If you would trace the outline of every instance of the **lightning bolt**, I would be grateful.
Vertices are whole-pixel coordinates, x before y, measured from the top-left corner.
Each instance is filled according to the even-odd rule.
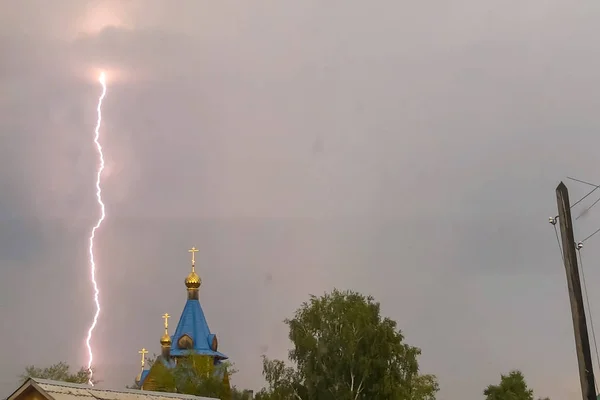
[[[102,147],[100,143],[100,131],[102,120],[102,103],[106,95],[106,80],[105,73],[102,71],[98,79],[102,87],[102,91],[97,104],[97,122],[95,130],[94,141],[97,150],[99,161],[96,177],[96,194],[97,200],[100,210],[100,216],[92,230],[89,239],[89,260],[92,286],[94,290],[95,313],[87,335],[86,344],[88,352],[88,362],[89,384],[93,387],[93,372],[92,368],[93,358],[93,351],[91,345],[91,341],[95,327],[96,327],[101,309],[99,298],[100,291],[96,279],[96,266],[94,254],[94,241],[97,231],[106,217],[105,206],[102,199],[101,178],[105,165]]]

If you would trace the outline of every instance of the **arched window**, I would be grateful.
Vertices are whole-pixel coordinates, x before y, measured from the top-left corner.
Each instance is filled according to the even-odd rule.
[[[178,343],[178,348],[181,349],[188,349],[188,350],[193,348],[193,340],[189,335],[185,334],[179,338]]]

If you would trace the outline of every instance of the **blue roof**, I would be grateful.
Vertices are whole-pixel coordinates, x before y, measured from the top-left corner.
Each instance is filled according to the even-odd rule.
[[[208,324],[199,300],[195,299],[188,299],[186,303],[173,336],[172,337],[172,347],[170,353],[171,356],[184,356],[191,353],[195,354],[212,356],[218,359],[227,359],[228,357],[222,353],[215,351],[211,348],[215,335],[211,334]],[[193,340],[193,345],[191,349],[183,348],[179,348],[178,344],[180,337],[187,335]]]
[[[143,383],[148,375],[148,373],[151,371],[147,370],[143,370],[141,374],[140,380],[139,380],[138,384],[140,387],[144,384]]]

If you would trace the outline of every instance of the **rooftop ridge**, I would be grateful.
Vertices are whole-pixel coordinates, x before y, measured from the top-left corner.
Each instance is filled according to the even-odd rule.
[[[45,385],[79,389],[90,391],[90,394],[95,397],[91,392],[98,391],[102,392],[121,393],[136,394],[142,396],[151,396],[181,399],[191,399],[195,400],[202,399],[208,399],[205,397],[183,394],[142,390],[134,389],[113,389],[94,386],[86,384],[73,383],[61,381],[57,381],[37,378],[28,378],[39,385]],[[48,391],[44,386],[42,389]]]

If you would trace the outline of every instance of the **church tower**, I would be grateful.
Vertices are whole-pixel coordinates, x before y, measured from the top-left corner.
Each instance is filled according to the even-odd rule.
[[[144,370],[144,353],[142,353],[142,371],[135,381],[142,390],[157,390],[155,377],[159,374],[162,368],[172,369],[183,359],[194,357],[194,365],[199,366],[198,373],[208,373],[212,371],[216,372],[213,367],[218,365],[229,357],[218,351],[218,341],[216,335],[211,333],[203,310],[199,300],[199,292],[202,281],[196,270],[195,259],[196,247],[189,250],[191,254],[191,271],[185,280],[187,295],[187,300],[175,329],[173,336],[169,336],[168,329],[169,314],[163,314],[165,332],[160,340],[161,348],[161,353],[149,370]],[[228,385],[229,379],[226,373],[222,378],[224,383]]]

